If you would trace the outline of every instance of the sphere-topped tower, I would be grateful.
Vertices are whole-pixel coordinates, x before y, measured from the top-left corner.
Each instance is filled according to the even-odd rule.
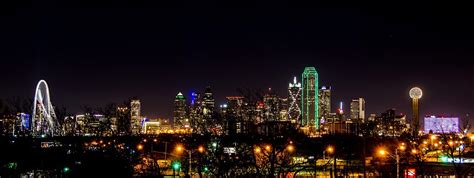
[[[414,87],[409,91],[409,95],[412,100],[412,111],[413,115],[412,122],[412,129],[413,135],[417,135],[419,130],[419,99],[421,99],[422,95],[423,94],[421,89],[418,87]]]

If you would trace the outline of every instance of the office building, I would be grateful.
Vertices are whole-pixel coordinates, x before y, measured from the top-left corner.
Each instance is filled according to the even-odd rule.
[[[301,108],[302,112],[301,125],[302,127],[306,127],[309,134],[314,133],[319,127],[318,108],[319,103],[318,86],[318,73],[314,67],[306,67],[302,75],[302,104]]]

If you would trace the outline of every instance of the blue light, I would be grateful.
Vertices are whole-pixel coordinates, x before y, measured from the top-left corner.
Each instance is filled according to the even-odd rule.
[[[197,95],[196,92],[192,91],[191,94],[191,105],[194,105]]]

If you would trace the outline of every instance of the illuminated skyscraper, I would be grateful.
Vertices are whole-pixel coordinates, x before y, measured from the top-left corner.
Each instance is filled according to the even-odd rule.
[[[293,124],[294,123],[295,123],[300,121],[301,113],[301,106],[300,108],[301,102],[301,83],[297,83],[297,80],[295,76],[293,82],[294,83],[289,83],[289,87],[288,89],[289,95],[288,100],[289,104],[289,108],[288,112],[289,118]]]
[[[186,103],[185,98],[181,92],[179,92],[175,98],[174,103],[175,104],[173,121],[174,125],[174,128],[184,128],[186,124],[190,125],[187,122],[186,115]]]
[[[205,117],[209,118],[212,114],[214,110],[215,104],[215,100],[214,100],[212,91],[209,85],[205,90],[202,103],[203,105],[203,113]]]
[[[322,86],[319,91],[319,118],[326,118],[328,117],[330,112],[331,112],[331,87]]]
[[[277,95],[269,88],[268,92],[265,94],[263,99],[264,105],[264,115],[265,121],[275,121],[279,120],[279,118],[280,110],[279,112],[280,107],[279,103],[280,101]]]
[[[319,116],[318,112],[319,106],[318,108],[319,103],[318,92],[318,73],[314,67],[306,67],[302,75],[302,113],[301,126],[305,127],[309,127],[311,133],[315,129],[319,129],[319,120],[318,116]]]
[[[360,122],[364,122],[365,116],[365,100],[362,98],[357,98],[359,99],[354,99],[351,101],[350,108],[350,116],[351,120],[360,121]]]
[[[130,125],[131,123],[131,128],[132,134],[139,134],[141,130],[141,105],[140,100],[136,99],[132,99],[130,105],[131,103],[130,112],[131,116],[131,120]]]

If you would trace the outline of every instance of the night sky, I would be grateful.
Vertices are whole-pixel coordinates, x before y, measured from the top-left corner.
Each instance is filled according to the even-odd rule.
[[[293,4],[289,2],[225,3],[186,1],[171,3],[136,1],[58,1],[39,0],[35,1],[23,1],[3,6],[0,15],[0,98],[5,99],[16,96],[33,98],[36,82],[44,78],[50,86],[52,100],[55,105],[67,107],[70,112],[77,113],[83,105],[97,106],[112,102],[121,103],[128,98],[136,96],[142,100],[143,114],[152,118],[161,117],[168,118],[172,116],[173,100],[178,91],[188,94],[192,91],[203,91],[208,84],[212,87],[218,104],[225,103],[225,96],[238,95],[236,88],[272,88],[281,96],[286,96],[288,84],[296,74],[300,80],[304,66],[315,66],[319,74],[321,85],[333,86],[333,110],[339,101],[344,101],[347,107],[351,99],[361,97],[366,99],[367,113],[380,113],[389,108],[394,108],[403,113],[410,113],[409,88],[419,85],[424,91],[421,106],[421,115],[436,114],[463,116],[469,113],[474,114],[474,64],[474,29],[472,25],[473,17],[467,5],[421,4],[394,2],[383,4],[379,2],[343,3]]]

